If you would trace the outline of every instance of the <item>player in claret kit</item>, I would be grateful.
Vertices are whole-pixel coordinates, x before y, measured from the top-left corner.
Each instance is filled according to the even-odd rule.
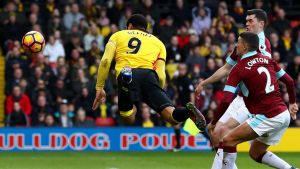
[[[232,69],[227,80],[224,90],[224,97],[212,122],[214,126],[216,123],[226,110],[231,102],[233,101],[237,86],[242,82],[247,86],[247,92],[243,94],[246,107],[245,109],[239,111],[249,112],[253,115],[247,121],[231,131],[223,138],[223,142],[219,143],[224,152],[220,151],[220,158],[224,157],[223,162],[224,164],[223,169],[233,169],[236,157],[236,146],[241,143],[246,141],[253,140],[250,151],[250,156],[256,161],[276,168],[285,169],[290,169],[295,168],[271,152],[267,150],[269,146],[278,143],[290,122],[290,117],[295,118],[298,108],[295,98],[294,84],[293,79],[270,58],[262,55],[256,51],[259,44],[259,40],[256,34],[248,32],[244,32],[239,36],[236,52],[237,56],[239,56],[241,60]],[[282,99],[277,79],[281,80],[286,84],[290,102],[289,111]],[[212,168],[222,168],[222,165],[216,165]]]
[[[239,94],[230,105],[227,110],[217,123],[213,130],[209,129],[210,137],[214,148],[218,151],[219,141],[220,143],[220,139],[224,136],[231,130],[248,119],[249,114],[242,109],[245,109],[245,104],[243,99],[242,94],[248,92],[246,87],[242,82],[240,85],[241,92]],[[267,15],[265,11],[260,9],[252,9],[247,11],[246,22],[246,31],[254,33],[258,35],[259,39],[259,45],[256,51],[264,55],[264,56],[271,57],[271,46],[269,40],[265,36],[264,32],[264,28],[267,22]],[[233,66],[240,61],[236,54],[236,49],[227,57],[225,65],[220,68],[210,77],[199,83],[195,91],[195,95],[198,96],[203,89],[205,87],[209,84],[213,83],[220,80],[228,75]],[[216,159],[218,156],[216,153]]]
[[[118,91],[120,115],[125,123],[132,124],[135,120],[135,111],[134,106],[139,107],[140,102],[144,102],[161,115],[165,120],[174,125],[184,121],[188,118],[192,119],[200,130],[204,130],[206,125],[205,118],[197,108],[191,103],[186,104],[186,107],[181,107],[175,108],[163,89],[165,81],[165,72],[166,50],[164,44],[156,37],[146,32],[147,22],[144,16],[137,14],[130,17],[127,23],[127,30],[120,31],[113,34],[107,43],[103,57],[99,66],[96,88],[97,93],[93,105],[94,110],[98,108],[101,100],[105,97],[104,84],[108,74],[112,60],[114,59],[116,63],[115,67],[118,81]]]
[[[217,150],[220,138],[224,136],[227,132],[234,128],[243,122],[248,118],[248,113],[239,111],[240,107],[242,110],[245,106],[241,93],[233,101],[230,105],[228,109],[219,121],[211,134],[211,140],[213,145]],[[271,46],[269,40],[265,36],[264,32],[264,28],[267,22],[267,15],[265,11],[260,9],[252,9],[247,11],[246,24],[246,31],[254,33],[258,35],[259,39],[259,47],[257,48],[257,52],[261,53],[265,56],[271,57]],[[236,49],[228,56],[224,65],[220,68],[210,77],[200,82],[195,91],[195,95],[198,96],[205,86],[206,87],[208,85],[218,81],[227,76],[232,68],[239,60],[236,54]],[[239,87],[243,90],[247,90],[243,84]]]

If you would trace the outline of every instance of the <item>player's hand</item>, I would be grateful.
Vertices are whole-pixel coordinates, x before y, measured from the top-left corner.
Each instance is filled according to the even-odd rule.
[[[195,90],[195,93],[196,97],[200,96],[201,91],[205,88],[204,87],[203,81],[200,81],[200,82],[197,86]]]
[[[96,96],[94,100],[93,105],[92,107],[93,111],[97,109],[99,106],[101,102],[101,101],[105,99],[106,95],[105,91],[102,89],[103,90],[99,90],[96,92]]]
[[[211,135],[215,127],[216,126],[210,123],[207,125],[207,127],[208,131]]]
[[[296,115],[298,111],[298,107],[297,103],[292,103],[294,104],[289,104],[289,111],[293,120],[296,120],[297,119],[297,115]]]

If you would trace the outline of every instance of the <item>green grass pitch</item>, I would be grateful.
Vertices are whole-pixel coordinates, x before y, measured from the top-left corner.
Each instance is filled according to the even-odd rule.
[[[213,160],[214,154],[213,152],[138,152],[17,152],[19,153],[11,152],[0,152],[0,168],[3,169],[209,169]],[[264,169],[269,168],[251,160],[247,153],[239,153],[237,163],[239,169]],[[300,167],[300,153],[276,153],[282,158],[296,166]]]

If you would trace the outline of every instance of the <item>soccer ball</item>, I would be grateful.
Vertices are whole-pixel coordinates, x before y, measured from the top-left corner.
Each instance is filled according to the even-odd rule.
[[[40,32],[34,31],[30,31],[25,34],[22,39],[22,45],[24,49],[30,51],[32,53],[37,53],[42,51],[45,46],[45,41],[44,37]]]

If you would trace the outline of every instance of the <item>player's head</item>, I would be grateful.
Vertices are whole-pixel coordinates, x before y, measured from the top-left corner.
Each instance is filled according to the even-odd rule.
[[[127,29],[129,30],[133,29],[137,29],[141,30],[146,31],[147,27],[147,23],[146,19],[143,15],[139,14],[135,14],[133,15],[128,19],[127,24]]]
[[[246,31],[255,33],[257,34],[263,31],[265,26],[267,23],[267,15],[265,11],[261,9],[252,9],[247,11],[246,22]]]
[[[259,45],[259,39],[257,35],[257,34],[250,32],[245,32],[241,33],[238,39],[236,55],[241,56],[251,51],[256,51]]]

